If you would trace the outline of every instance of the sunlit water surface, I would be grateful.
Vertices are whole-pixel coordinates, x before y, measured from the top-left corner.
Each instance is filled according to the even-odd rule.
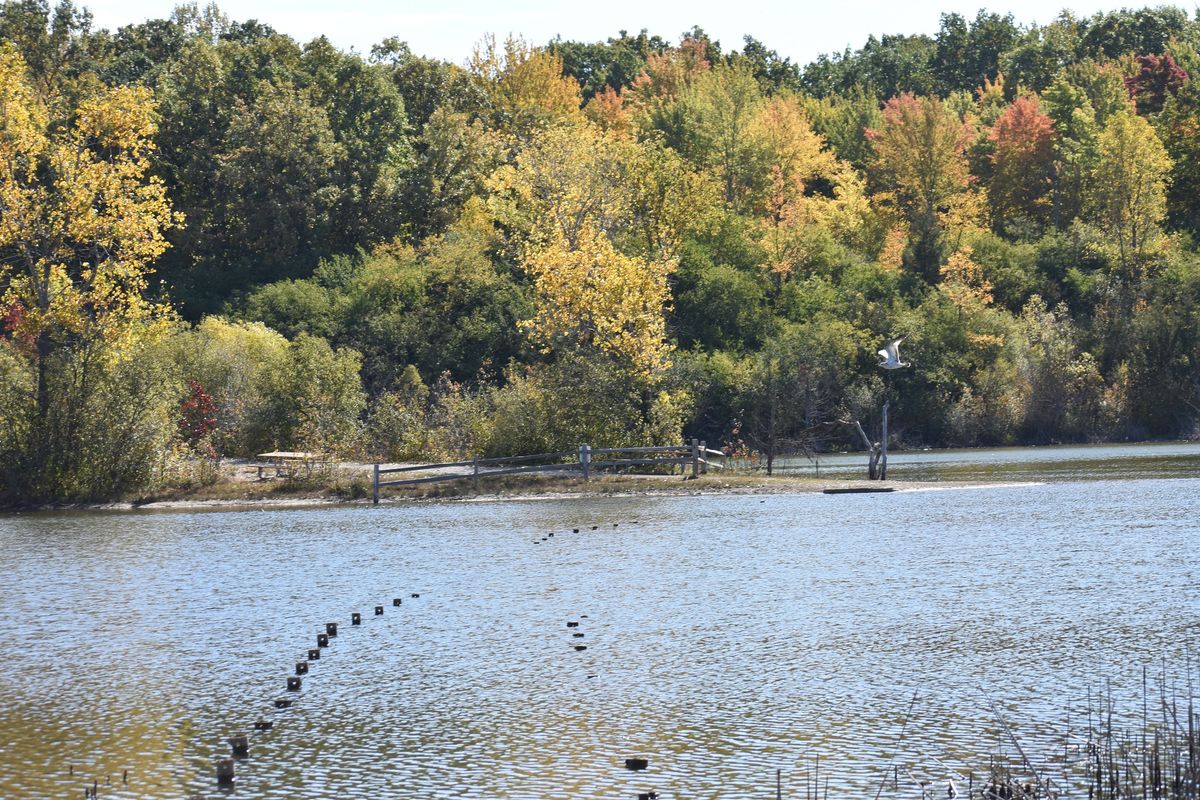
[[[653,788],[663,798],[773,797],[778,768],[786,796],[803,797],[817,758],[831,797],[871,797],[889,773],[883,797],[919,797],[914,781],[978,776],[990,753],[1012,749],[989,700],[1047,773],[1063,772],[1064,733],[1086,729],[1086,695],[1108,681],[1119,708],[1140,719],[1143,666],[1183,698],[1200,638],[1196,480],[1151,478],[869,495],[713,496],[441,504],[274,511],[48,514],[0,517],[0,798],[78,798],[95,779],[102,798],[218,797],[213,767],[234,732],[250,733],[251,756],[238,764],[237,798],[632,798]],[[272,707],[327,620],[340,622],[340,634],[312,667],[291,709]],[[644,773],[623,769],[633,755],[650,760]],[[259,717],[276,723],[268,733],[251,730]]]

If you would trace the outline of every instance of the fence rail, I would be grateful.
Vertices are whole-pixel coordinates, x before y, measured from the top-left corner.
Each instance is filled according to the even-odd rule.
[[[373,482],[373,502],[379,503],[381,490],[388,487],[417,485],[437,482],[470,479],[477,484],[480,478],[541,472],[580,472],[585,480],[590,480],[591,470],[653,465],[691,466],[692,478],[706,473],[709,467],[723,469],[727,467],[726,453],[706,447],[705,442],[694,439],[690,443],[674,446],[614,448],[592,448],[585,443],[575,451],[562,451],[515,456],[389,467],[374,463]],[[471,472],[452,472],[391,480],[381,479],[381,476],[444,469],[454,469],[471,467]],[[717,464],[710,461],[709,456],[720,456],[725,463]],[[600,460],[593,460],[594,455],[609,456]],[[616,458],[622,454],[631,454],[630,458]],[[527,464],[539,461],[551,463]],[[509,466],[513,464],[526,464],[522,466]]]

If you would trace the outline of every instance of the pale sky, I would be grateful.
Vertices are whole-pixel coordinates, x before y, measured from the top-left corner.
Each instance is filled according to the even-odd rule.
[[[392,34],[409,43],[414,53],[463,63],[483,34],[518,34],[539,45],[560,34],[563,38],[598,42],[624,29],[634,34],[644,27],[674,43],[682,32],[698,24],[726,50],[739,49],[746,33],[802,65],[821,53],[861,46],[869,34],[937,32],[940,12],[957,12],[972,19],[982,2],[957,0],[835,0],[831,2],[782,2],[778,0],[727,0],[720,2],[673,0],[516,0],[506,3],[493,0],[340,0],[227,0],[218,4],[228,16],[240,20],[255,18],[303,42],[324,34],[339,47],[368,53],[371,45]],[[176,3],[170,0],[81,0],[93,13],[96,27],[111,28],[169,14]],[[1008,0],[1002,5],[989,6],[990,10],[1013,13],[1017,23],[1049,23],[1061,8],[1054,0]],[[1077,0],[1068,6],[1078,17],[1126,6],[1160,5],[1157,0]],[[1195,2],[1178,5],[1195,14]]]

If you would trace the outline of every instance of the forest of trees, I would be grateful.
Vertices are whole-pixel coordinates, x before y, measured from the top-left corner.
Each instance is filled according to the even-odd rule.
[[[366,458],[415,459],[674,442],[694,436],[743,453],[775,442],[812,450],[854,446],[850,419],[871,429],[887,399],[895,441],[910,446],[987,445],[1200,436],[1200,82],[1200,22],[1174,7],[1125,10],[1031,26],[997,13],[943,14],[936,36],[893,34],[800,66],[752,38],[729,50],[696,27],[677,38],[624,32],[600,42],[483,40],[461,65],[416,55],[401,38],[385,38],[366,55],[340,51],[323,38],[301,44],[259,22],[230,20],[214,6],[180,5],[169,18],[95,31],[87,10],[66,0],[9,0],[0,5],[0,462],[8,503],[113,498],[196,478],[197,463],[269,449],[312,450]],[[874,353],[889,336],[903,336],[911,368],[884,374]]]

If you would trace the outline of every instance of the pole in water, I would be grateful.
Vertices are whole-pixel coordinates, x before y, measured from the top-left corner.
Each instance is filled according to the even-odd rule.
[[[402,605],[402,599],[400,598],[393,598],[392,603],[393,607],[398,607]]]
[[[289,677],[287,680],[287,689],[290,691],[300,691],[302,683],[300,677]]]
[[[317,635],[317,643],[319,648],[328,647],[329,643],[329,639],[328,634],[321,633]]]
[[[376,616],[383,615],[384,611],[384,607],[380,605],[374,607],[374,613]]]
[[[781,769],[777,768],[776,773],[776,800],[782,800],[781,781]]]
[[[221,786],[233,786],[235,779],[235,763],[233,759],[221,759],[217,761],[216,770],[217,783]]]
[[[295,674],[298,676],[303,675],[308,673],[308,665],[307,661],[301,661],[296,663],[295,668]]]
[[[338,626],[336,622],[327,622],[326,625],[326,632],[328,636],[332,638],[337,636]]]
[[[361,614],[357,612],[353,612],[351,616],[351,621],[352,625],[361,625]]]
[[[309,649],[307,657],[309,661],[316,660],[320,659],[320,649]]]

